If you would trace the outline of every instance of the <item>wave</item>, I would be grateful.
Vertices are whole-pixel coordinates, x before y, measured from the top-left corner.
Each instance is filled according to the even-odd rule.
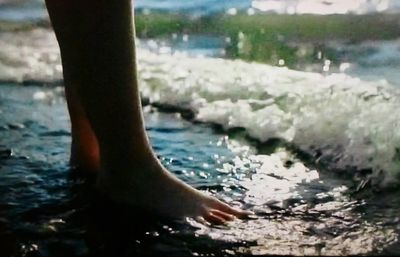
[[[374,185],[382,187],[397,185],[400,165],[400,91],[384,80],[378,81],[364,81],[359,78],[343,74],[324,75],[316,73],[296,71],[290,69],[240,61],[209,58],[191,58],[177,54],[173,56],[155,54],[140,48],[139,53],[139,73],[140,87],[143,97],[154,104],[190,110],[197,121],[219,124],[226,129],[243,128],[249,136],[262,142],[274,139],[284,140],[299,149],[328,164],[329,168],[351,172],[356,170],[371,170],[371,180]],[[56,43],[53,36],[46,30],[34,30],[21,37],[13,33],[1,35],[0,46],[0,80],[22,82],[28,80],[51,82],[61,79],[61,67]]]
[[[368,82],[343,74],[334,74],[326,76],[320,74],[296,71],[260,64],[209,58],[197,59],[154,55],[143,51],[140,60],[140,77],[143,95],[150,99],[150,102],[193,110],[196,120],[218,124],[226,129],[237,128],[244,128],[250,136],[262,142],[278,138],[295,145],[299,149],[315,156],[329,164],[330,168],[344,170],[356,169],[360,170],[371,169],[374,183],[384,187],[396,183],[399,171],[400,115],[398,111],[400,106],[399,91],[384,81]]]

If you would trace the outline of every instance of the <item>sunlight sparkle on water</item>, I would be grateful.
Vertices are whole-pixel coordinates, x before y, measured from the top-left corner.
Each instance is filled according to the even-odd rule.
[[[383,229],[374,223],[360,220],[360,215],[353,210],[363,202],[351,201],[346,193],[348,189],[345,185],[330,183],[320,183],[326,179],[316,170],[307,168],[304,164],[295,159],[286,150],[269,155],[248,155],[238,156],[229,163],[225,164],[222,169],[224,174],[241,173],[248,173],[236,181],[246,190],[241,194],[224,199],[233,202],[244,203],[257,213],[257,219],[237,220],[223,227],[217,226],[207,226],[192,219],[186,220],[196,229],[195,233],[199,237],[205,235],[215,240],[230,242],[254,242],[254,245],[239,247],[234,251],[238,253],[261,255],[265,254],[294,255],[331,255],[366,254],[377,245],[385,245],[397,240],[397,236],[392,229]],[[291,164],[288,168],[287,160],[291,160]],[[254,167],[248,167],[249,162]],[[225,181],[228,186],[230,181]]]

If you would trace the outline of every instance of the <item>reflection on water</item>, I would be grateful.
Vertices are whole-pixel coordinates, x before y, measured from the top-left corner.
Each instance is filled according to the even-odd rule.
[[[351,194],[354,187],[352,180],[310,166],[298,159],[297,154],[285,148],[275,148],[270,155],[264,154],[234,135],[220,134],[205,125],[194,125],[181,119],[178,114],[167,114],[152,112],[153,107],[145,106],[147,127],[154,147],[165,165],[180,178],[197,187],[232,203],[255,211],[256,215],[248,220],[238,220],[225,226],[206,226],[189,219],[188,222],[168,222],[123,206],[115,206],[93,192],[90,182],[71,176],[67,162],[70,138],[66,107],[60,90],[35,87],[22,87],[1,85],[0,90],[0,136],[0,229],[1,247],[7,245],[5,253],[17,252],[21,256],[131,256],[191,256],[267,254],[327,255],[396,253],[399,228],[398,221],[399,204],[394,198],[398,193],[385,192],[378,194],[370,190],[355,195]]]
[[[248,205],[252,206],[259,218],[245,222],[238,221],[230,225],[228,229],[211,228],[203,226],[196,233],[202,235],[207,235],[214,239],[222,239],[230,242],[245,241],[254,241],[258,244],[247,247],[238,247],[237,252],[257,255],[261,254],[294,255],[337,255],[366,254],[382,249],[386,245],[397,241],[397,234],[394,228],[380,226],[371,221],[366,220],[357,209],[369,205],[362,201],[353,199],[348,194],[348,185],[345,181],[326,176],[326,174],[307,168],[300,161],[293,159],[284,151],[267,156],[259,155],[249,156],[245,161],[254,166],[259,165],[253,175],[238,182],[245,189],[243,201]]]

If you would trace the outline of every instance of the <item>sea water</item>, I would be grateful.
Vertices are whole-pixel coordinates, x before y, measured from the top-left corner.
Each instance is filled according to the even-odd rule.
[[[400,12],[400,2],[396,0],[367,1],[361,0],[354,0],[350,2],[336,1],[325,1],[321,0],[305,1],[294,0],[288,1],[266,0],[189,0],[185,1],[175,0],[135,0],[134,3],[136,9],[140,12],[148,13],[153,12],[184,13],[191,16],[201,16],[224,12],[231,14],[235,14],[239,11],[248,11],[249,15],[256,11],[277,13],[282,14],[316,14],[320,15],[327,14],[363,14],[379,12],[396,13]],[[40,20],[46,18],[46,13],[43,0],[20,0],[16,1],[8,0],[3,0],[0,4],[0,20],[26,21],[31,20]]]
[[[136,9],[140,12],[146,12],[146,13],[154,11],[159,12],[167,12],[172,13],[181,12],[185,12],[191,15],[197,16],[208,15],[219,12],[224,12],[232,8],[244,10],[251,8],[251,0],[195,0],[181,1],[171,0],[167,1],[153,0],[136,0],[138,1],[133,1]],[[46,12],[43,0],[23,0],[15,1],[3,0],[0,4],[0,20],[17,21],[30,21],[46,19]]]
[[[320,74],[240,61],[154,54],[143,49],[139,50],[139,80],[142,97],[147,104],[144,108],[147,129],[155,150],[166,167],[181,179],[197,188],[239,207],[253,210],[257,215],[249,220],[238,220],[226,226],[205,226],[189,219],[184,222],[169,222],[140,217],[126,209],[105,207],[91,196],[91,188],[87,181],[72,176],[68,165],[70,137],[68,117],[62,88],[58,87],[61,76],[60,59],[53,33],[45,29],[1,33],[0,48],[0,136],[0,238],[6,243],[8,252],[15,252],[22,256],[111,256],[116,253],[120,256],[216,256],[268,254],[320,255],[399,254],[398,151],[399,89],[386,80],[367,80],[345,74]],[[50,87],[38,86],[43,84],[54,85]]]

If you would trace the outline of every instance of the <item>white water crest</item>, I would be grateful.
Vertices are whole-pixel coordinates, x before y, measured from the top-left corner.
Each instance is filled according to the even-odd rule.
[[[399,91],[383,80],[370,82],[343,74],[334,74],[325,76],[321,74],[296,71],[267,65],[219,59],[203,58],[196,59],[176,56],[161,56],[142,51],[139,63],[141,87],[143,95],[149,98],[151,102],[183,108],[190,108],[194,113],[197,121],[216,123],[227,129],[240,127],[245,129],[249,136],[262,142],[277,138],[282,139],[300,149],[314,155],[327,162],[331,168],[345,170],[351,168],[373,170],[374,182],[384,186],[395,183],[399,168],[398,151],[400,140],[399,123],[400,119],[399,108]],[[384,170],[384,176],[380,175]]]
[[[327,163],[332,169],[351,170],[351,168],[372,170],[373,183],[381,187],[396,184],[399,171],[399,147],[400,143],[399,120],[400,95],[397,89],[384,80],[378,81],[364,81],[358,78],[343,74],[324,75],[315,73],[297,71],[261,64],[211,58],[191,58],[177,54],[173,56],[155,54],[139,48],[139,79],[142,95],[153,103],[191,110],[195,115],[194,120],[218,124],[227,129],[240,127],[244,128],[249,136],[263,142],[277,138],[285,141]],[[28,81],[51,82],[61,79],[61,68],[56,41],[50,31],[42,29],[29,31],[0,33],[0,80],[19,82]]]

